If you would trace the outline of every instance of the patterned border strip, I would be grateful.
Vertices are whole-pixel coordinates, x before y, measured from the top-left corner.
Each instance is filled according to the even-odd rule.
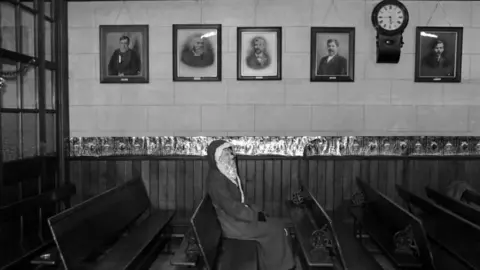
[[[67,146],[71,157],[129,156],[134,155],[143,156],[147,155],[156,156],[170,156],[174,155],[193,156],[206,156],[206,149],[210,142],[217,139],[224,139],[235,145],[235,150],[238,154],[245,155],[312,156],[473,156],[480,155],[480,137],[378,137],[374,136],[362,137],[355,136],[337,137],[302,137],[297,137],[74,137],[70,138]]]

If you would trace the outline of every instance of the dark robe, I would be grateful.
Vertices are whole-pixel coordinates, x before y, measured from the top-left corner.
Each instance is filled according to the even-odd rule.
[[[141,61],[138,55],[135,51],[130,49],[123,53],[118,49],[114,51],[114,52],[109,62],[108,69],[108,75],[113,76],[117,76],[121,73],[126,76],[131,76],[140,74]],[[119,56],[121,56],[121,61],[119,64]]]
[[[242,201],[242,194],[238,186],[221,173],[217,166],[215,158],[215,152],[218,147],[222,147],[226,142],[222,140],[216,140],[209,145],[207,151],[209,166],[209,171],[207,177],[207,191],[211,198],[221,225],[224,237],[236,239],[249,240],[256,240],[259,244],[258,248],[259,270],[285,270],[293,268],[295,265],[294,257],[291,249],[289,237],[284,230],[284,224],[279,220],[274,218],[266,217],[266,221],[259,221],[258,216],[259,208],[253,205]]]
[[[263,53],[263,57],[259,58],[263,60],[259,60],[255,54],[256,53],[251,53],[247,58],[246,60],[247,66],[253,69],[260,70],[258,69],[263,69],[269,66],[271,62],[269,55],[265,53]]]
[[[328,62],[327,63],[328,56],[322,57],[319,63],[319,65],[317,71],[317,75],[325,75],[332,76],[347,75],[347,61],[344,57],[337,54]]]
[[[435,54],[429,54],[422,59],[420,72],[420,76],[437,76],[441,77],[448,76],[454,76],[454,69],[452,64],[450,60],[442,56],[438,59]]]
[[[206,67],[212,65],[214,62],[214,54],[212,50],[206,50],[203,54],[196,56],[192,50],[183,50],[181,56],[181,62],[182,62],[187,65],[193,67]]]

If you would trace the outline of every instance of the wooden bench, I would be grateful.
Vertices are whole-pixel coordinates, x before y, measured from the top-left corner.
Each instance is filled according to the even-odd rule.
[[[72,184],[68,183],[54,190],[29,198],[23,200],[6,206],[0,207],[0,223],[15,219],[19,220],[21,216],[29,212],[31,213],[31,209],[54,206],[59,203],[66,203],[70,198],[70,197],[76,193],[76,187]],[[41,254],[42,254],[50,250],[55,250],[55,244],[51,236],[49,237],[45,237],[38,248],[33,249],[19,257],[15,260],[1,268],[3,270],[23,270],[31,267],[31,261]],[[46,223],[47,217],[45,217],[45,226],[49,229]],[[13,247],[4,246],[4,249],[11,248]],[[51,233],[47,230],[48,234]]]
[[[198,245],[201,259],[197,263],[198,269],[213,270],[254,270],[258,269],[257,247],[258,242],[250,240],[243,240],[223,238],[221,226],[217,218],[216,212],[208,193],[202,200],[190,220],[194,236]]]
[[[468,203],[476,207],[480,207],[480,194],[479,194],[475,192],[469,191],[471,190],[465,190],[463,194],[463,199]]]
[[[194,233],[193,228],[190,228],[185,234],[180,245],[178,249],[170,259],[170,264],[173,266],[180,266],[182,267],[193,268],[197,266],[198,257],[200,256],[200,252]]]
[[[458,200],[451,198],[428,187],[425,187],[426,195],[437,204],[442,207],[447,209],[452,212],[477,225],[480,225],[480,211]]]
[[[302,265],[302,269],[308,270],[321,269],[347,269],[343,256],[342,249],[337,239],[334,227],[330,218],[308,190],[302,186],[299,191],[293,194],[292,199],[286,202],[293,225],[294,223],[295,234],[294,249],[295,253],[299,253]]]
[[[49,224],[64,268],[69,270],[92,269],[143,269],[154,261],[169,239],[168,225],[174,215],[174,211],[155,210],[151,209],[148,195],[141,179],[137,178],[109,190],[61,213],[48,219]]]
[[[381,253],[397,269],[435,269],[432,256],[427,238],[421,221],[398,205],[381,193],[372,188],[365,182],[357,178],[357,183],[364,197],[364,201],[361,205],[351,207],[350,212],[354,219],[354,235],[373,253]],[[368,234],[369,238],[364,237],[364,233]]]
[[[451,256],[462,262],[467,269],[480,269],[480,256],[478,256],[478,250],[480,250],[480,227],[440,206],[434,204],[427,200],[408,191],[397,185],[396,188],[399,195],[409,206],[411,212],[418,214],[425,228],[430,239],[447,250]]]

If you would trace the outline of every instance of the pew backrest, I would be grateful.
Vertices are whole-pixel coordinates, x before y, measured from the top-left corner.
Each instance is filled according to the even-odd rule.
[[[206,194],[195,211],[190,221],[202,255],[204,267],[208,270],[214,270],[219,253],[218,250],[222,240],[222,229],[217,217],[216,211],[209,195]]]
[[[425,187],[426,195],[437,204],[468,220],[476,224],[476,225],[480,225],[480,212],[467,204],[444,195],[428,187]]]
[[[68,270],[74,270],[80,268],[92,255],[101,253],[104,247],[112,243],[119,238],[124,230],[130,225],[149,208],[150,202],[141,178],[136,178],[85,201],[56,215],[49,218],[48,222],[65,268]]]
[[[420,259],[425,269],[434,269],[434,264],[433,257],[426,233],[422,221],[399,205],[382,193],[374,189],[367,183],[358,178],[357,177],[357,182],[360,188],[364,193],[367,206],[372,208],[373,212],[375,212],[375,216],[380,218],[384,225],[388,226],[390,231],[394,233],[404,229],[409,225],[412,227],[413,234],[418,248]]]
[[[364,194],[365,198],[365,202],[367,211],[371,214],[373,214],[386,225],[391,226],[387,229],[394,231],[397,231],[403,229],[408,226],[411,219],[415,220],[416,218],[407,211],[373,188],[370,185],[359,178],[357,178],[357,183],[360,189]]]
[[[469,190],[465,190],[463,194],[463,198],[469,203],[472,204],[477,207],[480,207],[480,194],[473,192]]]
[[[396,184],[396,188],[399,195],[405,202],[420,209],[423,213],[419,214],[422,218],[427,217],[429,221],[432,225],[426,228],[433,230],[428,232],[431,236],[443,246],[460,257],[468,263],[476,266],[476,267],[480,266],[480,260],[476,254],[472,254],[471,251],[477,249],[480,242],[480,227],[469,221],[448,210],[404,189]],[[459,242],[458,239],[454,239],[459,235],[467,236]]]
[[[316,223],[319,229],[326,224],[330,230],[332,234],[336,256],[341,265],[344,269],[348,269],[346,263],[344,259],[343,252],[340,244],[339,243],[337,235],[335,230],[334,225],[330,217],[320,204],[308,189],[303,189],[308,191],[309,196],[314,203],[312,210],[311,208]]]

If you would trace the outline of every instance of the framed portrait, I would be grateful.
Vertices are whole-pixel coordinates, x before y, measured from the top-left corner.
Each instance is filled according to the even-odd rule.
[[[148,43],[149,45],[148,37],[149,29],[148,25],[99,25],[100,39],[100,83],[149,83]]]
[[[204,24],[200,25],[182,24],[173,24],[173,81],[221,81],[222,46],[221,24]]]
[[[463,35],[463,27],[416,27],[416,42],[415,65],[415,82],[461,82],[462,51]]]
[[[311,52],[310,75],[312,83],[320,81],[325,82],[354,82],[355,52],[355,27],[311,27]]]
[[[282,76],[282,71],[281,67],[282,61],[282,27],[237,27],[237,80],[281,80]]]

